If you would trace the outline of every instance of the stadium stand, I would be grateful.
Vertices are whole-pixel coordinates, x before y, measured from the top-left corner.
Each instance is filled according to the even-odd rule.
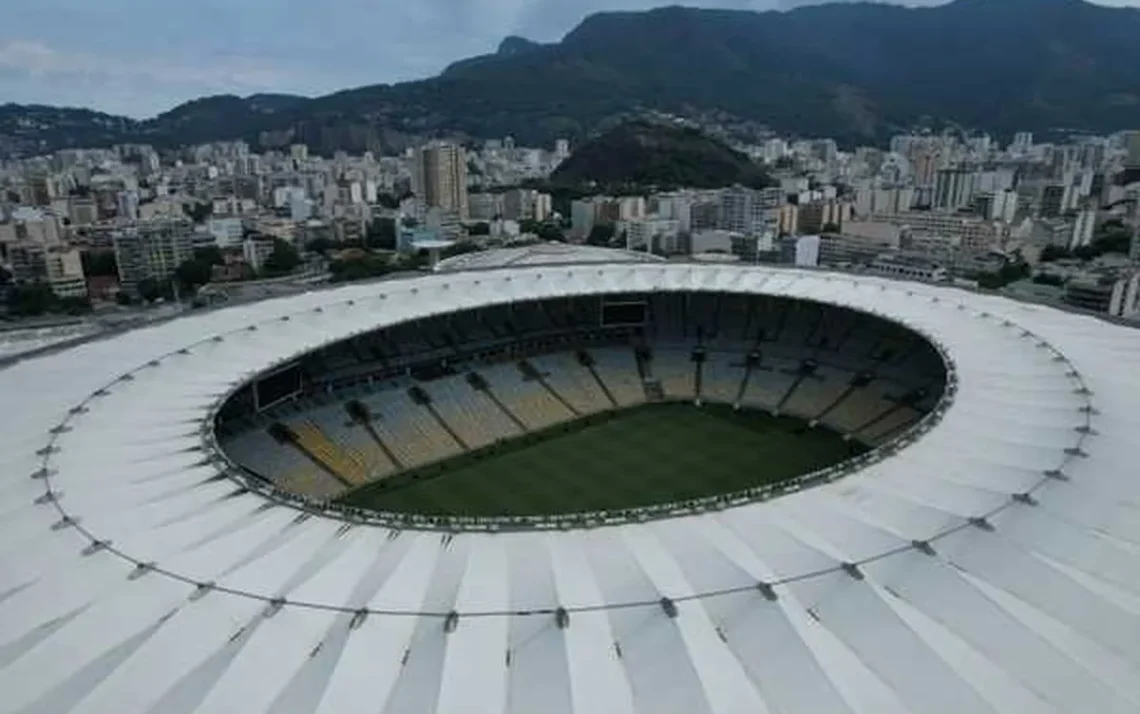
[[[600,412],[613,407],[590,372],[577,361],[573,354],[559,353],[530,359],[531,363],[540,371],[551,388],[579,413],[584,415]]]
[[[864,427],[897,406],[897,402],[892,399],[900,396],[906,391],[895,384],[881,379],[874,379],[867,385],[851,391],[829,411],[823,417],[821,421],[841,433],[850,434]]]
[[[613,396],[619,406],[626,407],[644,403],[646,399],[644,389],[640,382],[638,370],[632,349],[626,348],[604,348],[590,350],[595,362],[594,368],[599,378]]]
[[[460,375],[420,384],[432,397],[433,405],[441,417],[460,437],[469,449],[480,448],[500,440],[518,435],[520,431],[514,423],[498,409],[497,405],[485,394],[472,388]]]
[[[379,416],[374,426],[385,441],[407,467],[417,467],[453,456],[463,449],[434,418],[429,411],[413,402],[403,389],[383,391],[361,399]]]
[[[366,475],[366,480],[371,480],[394,472],[397,468],[363,426],[353,423],[345,412],[342,404],[338,401],[310,413],[309,417],[315,426],[338,448],[345,458],[360,468]]]
[[[226,441],[226,448],[231,457],[255,473],[274,480],[284,488],[293,492],[316,498],[328,498],[344,490],[344,484],[338,481],[296,450],[277,443],[264,428],[248,430]]]
[[[838,400],[849,388],[853,373],[822,365],[817,365],[813,373],[803,378],[795,390],[788,397],[781,408],[782,412],[796,415],[809,420],[816,419]]]
[[[671,349],[656,349],[653,354],[652,364],[653,376],[660,383],[667,399],[695,399],[695,389],[694,376],[695,370],[690,351]]]
[[[505,408],[525,425],[528,430],[540,430],[557,423],[572,419],[575,415],[550,393],[539,380],[525,380],[516,363],[504,363],[481,368],[477,371],[487,380],[490,390],[500,401]]]
[[[745,375],[745,360],[743,354],[727,352],[708,352],[703,367],[702,387],[700,397],[705,401],[734,404],[738,398]]]
[[[889,411],[854,434],[858,438],[868,444],[876,445],[888,439],[920,419],[923,413],[911,407],[903,405],[897,405],[893,410]]]
[[[349,486],[361,485],[368,480],[368,472],[359,455],[347,452],[337,446],[321,428],[308,419],[302,419],[291,423],[290,425],[297,437],[297,445],[311,455],[329,469],[335,477],[341,479]]]
[[[741,399],[741,405],[769,410],[775,410],[789,390],[796,383],[799,362],[785,359],[771,360],[766,358],[760,365],[754,366],[750,373],[748,383]]]
[[[867,445],[883,443],[922,418],[935,405],[945,373],[936,350],[911,332],[873,316],[809,302],[725,294],[662,293],[644,297],[646,324],[599,325],[604,305],[594,298],[561,298],[538,304],[505,305],[435,317],[352,338],[306,357],[301,368],[306,384],[300,397],[288,399],[259,414],[252,411],[253,400],[234,399],[234,412],[218,432],[235,461],[295,492],[315,498],[327,499],[357,486],[589,415],[659,400],[697,400],[775,412],[816,422]],[[613,301],[627,311],[639,298],[623,295]],[[275,423],[288,430],[272,437]]]

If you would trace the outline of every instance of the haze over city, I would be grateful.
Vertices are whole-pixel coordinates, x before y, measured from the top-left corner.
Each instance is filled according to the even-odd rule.
[[[205,0],[189,6],[143,0],[109,0],[95,4],[82,0],[8,0],[0,33],[0,101],[86,107],[139,118],[153,115],[201,95],[277,92],[316,95],[367,84],[405,81],[434,75],[452,61],[493,51],[505,36],[514,34],[545,42],[559,39],[590,13],[606,10],[642,10],[663,4],[658,0],[426,0],[399,2],[368,0],[330,0],[319,3],[267,0]],[[689,4],[705,7],[763,10],[809,4],[795,0],[706,0]],[[1105,0],[1100,5],[1137,6],[1137,0]],[[941,2],[914,0],[907,5],[935,5]]]

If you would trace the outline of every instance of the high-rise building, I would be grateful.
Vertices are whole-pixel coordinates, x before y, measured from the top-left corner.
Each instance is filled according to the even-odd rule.
[[[54,294],[58,297],[83,299],[88,295],[85,272],[82,263],[80,250],[74,247],[48,251],[45,255],[46,278]]]
[[[504,215],[504,195],[495,193],[476,193],[469,195],[469,219],[477,221],[490,221]]]
[[[965,169],[958,168],[956,169],[944,169],[937,172],[934,191],[933,206],[934,210],[949,211],[955,211],[969,205],[973,197],[975,181],[975,174]]]
[[[767,232],[775,232],[778,221],[778,209],[783,202],[784,194],[780,188],[757,190],[737,186],[722,191],[720,195],[719,228],[746,235],[756,235]]]
[[[532,189],[512,189],[501,196],[501,203],[500,212],[505,219],[512,220],[530,220],[543,221],[550,217],[551,211],[551,198],[549,194],[544,194]]]
[[[468,218],[467,172],[465,151],[462,146],[445,142],[435,142],[417,150],[415,156],[415,165],[413,173],[413,191],[419,201],[429,208],[437,208],[453,213],[462,221]]]
[[[139,194],[137,191],[129,190],[119,192],[116,197],[117,209],[118,218],[131,221],[138,219],[139,209]]]
[[[1071,250],[1091,243],[1094,233],[1097,217],[1097,211],[1094,209],[1086,209],[1078,213],[1073,226],[1073,230],[1067,247]]]
[[[112,238],[121,286],[129,292],[137,292],[138,282],[147,279],[165,280],[170,277],[179,264],[193,256],[193,225],[188,219],[176,218],[149,221],[133,224],[116,231]]]
[[[1019,132],[1014,135],[1012,144],[1010,146],[1010,153],[1017,154],[1027,154],[1033,145],[1034,138],[1032,132]]]
[[[1140,167],[1140,131],[1130,131],[1125,134],[1124,147],[1127,153],[1125,160],[1125,166],[1132,168]]]

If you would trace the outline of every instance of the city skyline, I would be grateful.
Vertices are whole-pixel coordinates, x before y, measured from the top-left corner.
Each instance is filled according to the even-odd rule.
[[[661,0],[573,0],[486,0],[461,4],[451,0],[384,5],[366,0],[336,0],[318,5],[247,0],[233,3],[210,2],[175,23],[168,9],[138,0],[109,0],[96,10],[77,0],[16,0],[0,33],[0,96],[6,102],[82,107],[144,119],[192,99],[208,95],[277,92],[314,96],[356,86],[414,80],[433,76],[453,61],[494,51],[504,36],[519,35],[541,42],[557,41],[587,15],[602,10],[643,10],[662,5]],[[766,10],[813,3],[797,0],[704,0],[690,4],[703,7]],[[1101,0],[1097,4],[1136,7],[1138,0]],[[910,0],[911,6],[943,4],[929,0]]]

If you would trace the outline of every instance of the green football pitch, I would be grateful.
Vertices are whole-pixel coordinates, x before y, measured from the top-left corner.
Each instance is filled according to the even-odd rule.
[[[865,450],[824,429],[807,429],[803,421],[717,405],[694,406],[690,403],[662,403],[597,415],[362,486],[340,498],[343,504],[370,509],[436,515],[491,516],[558,514],[642,506],[720,494],[778,482],[828,466]]]

